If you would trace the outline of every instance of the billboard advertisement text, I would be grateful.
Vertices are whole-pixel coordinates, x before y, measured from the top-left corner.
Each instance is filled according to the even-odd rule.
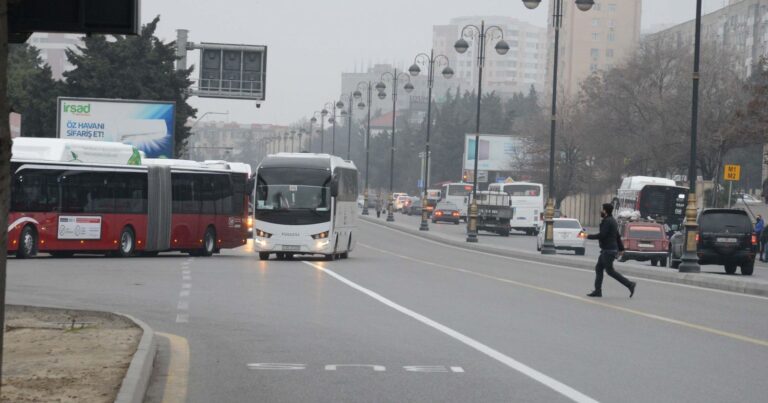
[[[512,169],[522,150],[522,142],[518,137],[501,135],[480,135],[478,154],[478,171],[508,171]],[[475,135],[467,134],[465,140],[465,148],[463,169],[468,170],[474,170],[475,158]]]
[[[151,159],[161,157],[172,158],[174,149],[175,103],[133,100],[122,100],[60,97],[58,101],[57,120],[57,134],[59,138],[66,139],[118,142],[133,145]]]

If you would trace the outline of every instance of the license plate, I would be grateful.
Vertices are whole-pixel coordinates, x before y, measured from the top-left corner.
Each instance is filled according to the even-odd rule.
[[[559,238],[562,239],[567,239],[569,236],[569,234],[565,233],[561,233],[560,235],[559,233]]]
[[[296,245],[283,245],[282,248],[283,251],[297,252],[300,251],[300,246]]]
[[[653,248],[654,246],[654,244],[644,243],[639,243],[639,247],[648,248]]]
[[[734,238],[718,238],[715,240],[719,243],[726,243],[730,244],[737,243],[738,241],[738,239]]]

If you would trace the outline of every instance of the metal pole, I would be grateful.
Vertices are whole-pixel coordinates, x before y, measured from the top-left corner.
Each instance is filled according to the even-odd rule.
[[[476,128],[475,139],[473,184],[471,205],[469,206],[469,210],[467,222],[467,236],[466,241],[470,243],[478,243],[477,230],[477,213],[478,213],[476,200],[478,183],[478,167],[479,151],[481,112],[482,85],[483,67],[485,55],[485,30],[484,21],[481,21],[479,37],[478,74],[478,86],[476,116]]]
[[[313,124],[310,117],[308,136],[309,140],[308,145],[308,152],[311,153],[312,153],[312,142],[313,132],[312,134],[313,128]]]
[[[332,132],[332,155],[336,155],[335,152],[335,145],[336,125],[336,105],[335,102],[332,109],[333,111],[333,118],[332,123],[333,127]]]
[[[428,67],[428,103],[427,118],[426,137],[424,163],[424,174],[422,183],[423,187],[422,214],[421,223],[419,229],[422,231],[429,231],[428,220],[427,200],[428,194],[428,185],[430,157],[430,143],[431,115],[431,108],[432,94],[434,79],[434,64],[435,60],[433,48],[430,52],[430,57]]]
[[[364,206],[362,214],[365,215],[369,215],[368,208],[369,186],[369,165],[370,143],[370,135],[371,113],[372,91],[372,84],[369,80],[368,84],[367,93],[368,108],[367,115],[367,125],[365,145],[366,150],[365,165],[365,177],[364,200]]]
[[[732,192],[732,187],[733,181],[729,181],[729,188],[728,203],[728,207],[729,209],[732,208],[731,200]]]
[[[392,127],[391,140],[390,167],[389,206],[387,218],[387,222],[393,222],[394,220],[393,210],[394,206],[393,194],[394,190],[394,163],[395,161],[394,156],[395,152],[396,116],[396,111],[397,85],[398,79],[397,72],[397,68],[394,69],[393,80],[392,94],[393,108]]]
[[[325,117],[321,112],[321,142],[320,153],[324,153],[324,129]]]
[[[351,93],[350,92],[349,99],[349,110],[348,108],[349,113],[348,120],[348,141],[347,160],[351,160],[351,138],[352,130],[353,108],[353,97]]]
[[[562,21],[563,7],[562,0],[557,0],[553,17],[553,25],[555,32],[554,55],[553,80],[550,129],[550,144],[548,196],[547,204],[545,210],[545,238],[541,248],[541,254],[556,254],[554,243],[553,234],[556,186],[555,181],[555,158],[556,136],[557,112],[557,89],[559,62],[559,32],[562,25]]]
[[[682,261],[679,267],[679,272],[700,272],[697,251],[697,243],[696,239],[698,230],[697,219],[696,191],[697,169],[696,161],[698,120],[698,108],[700,69],[700,50],[701,26],[702,0],[697,0],[696,7],[695,35],[694,44],[694,61],[693,82],[691,128],[690,156],[688,177],[689,181],[689,191],[688,204],[686,210],[686,237],[685,250],[682,257]]]

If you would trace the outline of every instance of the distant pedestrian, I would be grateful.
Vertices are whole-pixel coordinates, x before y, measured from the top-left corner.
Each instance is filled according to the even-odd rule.
[[[759,260],[763,262],[768,261],[768,230],[764,228],[761,234],[759,239],[760,245],[760,249]]]
[[[765,226],[765,222],[759,213],[756,217],[756,221],[754,229],[754,233],[759,241],[759,257],[760,261],[764,261],[763,257],[765,249],[765,244],[763,240],[763,233],[766,232]]]
[[[381,217],[382,205],[381,199],[381,195],[379,194],[377,198],[375,206],[377,218],[379,218]]]
[[[588,239],[598,240],[601,251],[595,268],[596,274],[594,286],[594,290],[586,296],[593,297],[602,297],[602,290],[603,272],[606,272],[612,277],[629,289],[630,293],[630,298],[634,295],[636,284],[615,271],[613,264],[619,253],[624,251],[624,247],[618,229],[618,223],[612,215],[613,211],[613,205],[609,203],[604,203],[602,207],[601,215],[602,219],[599,229],[600,233],[588,235]]]

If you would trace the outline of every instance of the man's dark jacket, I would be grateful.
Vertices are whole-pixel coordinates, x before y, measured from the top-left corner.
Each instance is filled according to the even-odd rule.
[[[599,240],[600,249],[604,251],[623,251],[624,247],[621,241],[618,229],[618,224],[613,216],[606,216],[601,222],[599,227],[600,231],[598,234],[594,234],[588,235],[588,239]]]

